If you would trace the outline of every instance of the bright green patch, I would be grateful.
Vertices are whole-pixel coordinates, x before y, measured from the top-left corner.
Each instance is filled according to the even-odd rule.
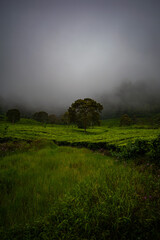
[[[103,122],[102,126],[93,128],[87,129],[87,133],[85,135],[84,131],[74,126],[54,125],[47,125],[46,127],[39,124],[35,124],[35,121],[33,124],[29,124],[24,123],[24,124],[19,123],[15,124],[7,124],[7,130],[6,127],[6,123],[0,123],[0,138],[14,138],[22,140],[46,139],[50,140],[61,141],[66,141],[71,143],[78,142],[85,142],[92,143],[105,142],[110,145],[121,146],[125,145],[129,142],[133,142],[137,139],[150,141],[156,138],[160,133],[160,129],[137,128],[137,126],[127,127],[110,127],[110,124],[115,122],[107,120],[109,121],[108,125]],[[30,121],[29,119],[24,121]]]

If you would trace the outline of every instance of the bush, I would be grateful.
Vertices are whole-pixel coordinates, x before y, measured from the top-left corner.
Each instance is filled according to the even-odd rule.
[[[126,114],[125,114],[121,117],[120,122],[120,126],[130,126],[132,121],[130,117]]]
[[[112,155],[117,157],[121,159],[122,158],[126,159],[126,160],[135,158],[139,156],[141,156],[148,152],[148,149],[149,145],[148,141],[144,140],[138,140],[138,139],[134,142],[136,143],[128,143],[127,145],[120,148],[115,152],[112,152]]]

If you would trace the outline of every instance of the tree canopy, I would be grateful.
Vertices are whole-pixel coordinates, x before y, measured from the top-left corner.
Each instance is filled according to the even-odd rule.
[[[33,119],[37,120],[38,121],[43,123],[47,123],[48,121],[48,113],[47,113],[43,111],[39,111],[41,112],[37,112],[33,115]]]
[[[79,128],[83,128],[85,131],[86,132],[87,127],[96,125],[100,125],[100,114],[103,109],[103,107],[99,102],[98,104],[95,100],[88,98],[84,98],[86,99],[79,99],[74,102],[69,108],[68,111],[69,115],[69,119],[70,123],[76,123]]]
[[[13,123],[14,123],[20,120],[20,111],[17,109],[12,109],[8,110],[6,114],[7,118],[7,120]]]

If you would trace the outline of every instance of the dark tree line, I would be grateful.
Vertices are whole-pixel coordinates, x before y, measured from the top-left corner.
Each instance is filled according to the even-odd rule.
[[[43,111],[38,112],[34,113],[32,118],[37,121],[44,123],[55,124],[69,124],[68,119],[67,112],[61,116],[57,116],[54,114],[48,115],[48,113]]]
[[[82,128],[86,133],[86,129],[91,126],[100,125],[100,114],[103,109],[103,107],[99,102],[98,104],[95,100],[88,98],[84,98],[86,99],[79,99],[74,102],[69,108],[67,112],[65,112],[62,116],[58,117],[54,114],[48,115],[48,113],[44,111],[36,112],[33,114],[32,118],[35,120],[44,124],[50,123],[51,124],[64,124],[68,125],[70,124],[74,124],[78,126],[78,128]],[[6,112],[7,120],[13,123],[14,123],[20,120],[20,111],[17,109],[11,109]]]

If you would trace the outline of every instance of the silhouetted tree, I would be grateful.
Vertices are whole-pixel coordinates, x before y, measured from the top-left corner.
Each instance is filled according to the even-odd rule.
[[[13,123],[18,122],[20,119],[20,111],[17,109],[12,109],[8,110],[6,114],[7,118],[7,120]]]
[[[100,114],[103,109],[103,107],[99,102],[98,104],[95,100],[88,98],[83,99],[85,100],[80,99],[76,100],[71,106],[68,110],[69,115],[69,119],[70,123],[76,123],[79,128],[83,128],[86,133],[86,131],[87,127],[97,125],[101,124],[100,123]]]

